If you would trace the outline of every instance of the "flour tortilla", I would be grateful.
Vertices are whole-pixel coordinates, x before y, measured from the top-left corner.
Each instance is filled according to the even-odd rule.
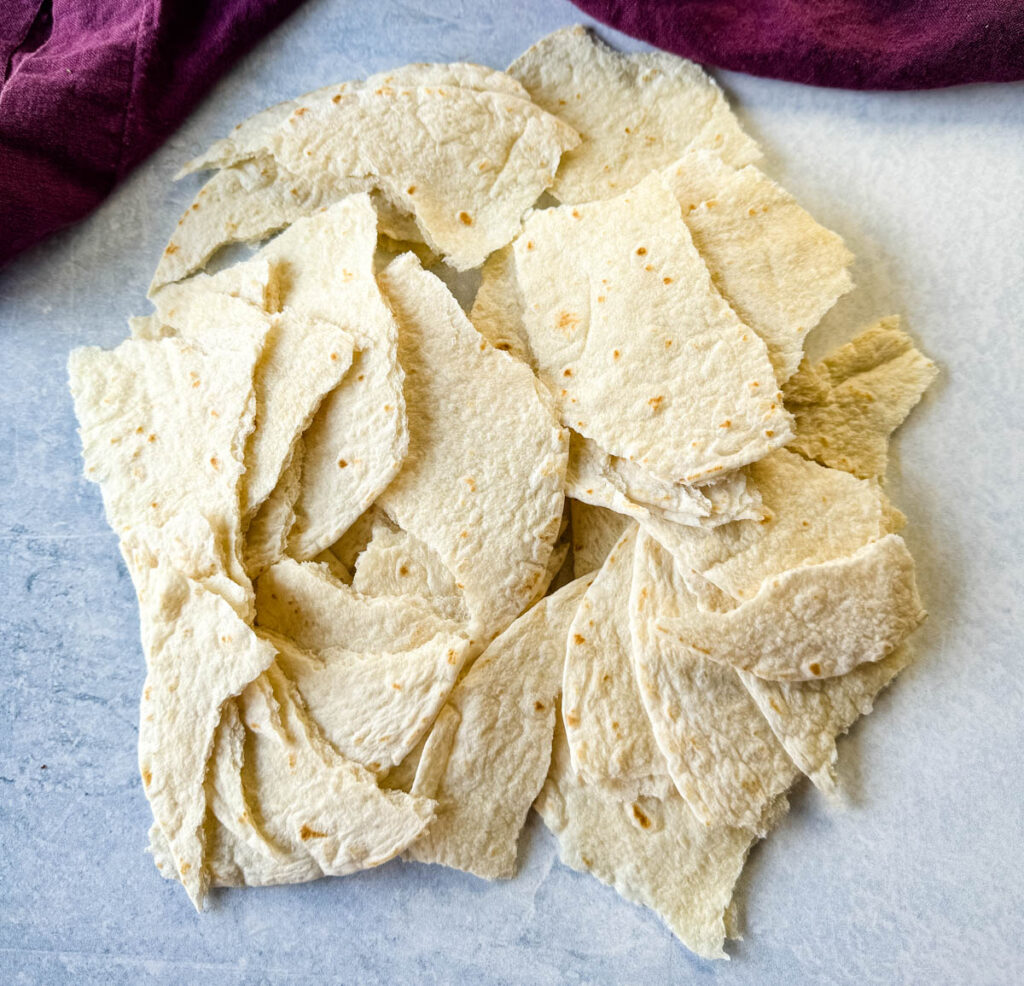
[[[551,191],[562,202],[575,203],[612,198],[644,178],[647,174],[674,161],[689,147],[706,148],[738,168],[761,157],[755,142],[743,132],[716,83],[696,64],[663,52],[624,55],[611,50],[586,29],[579,26],[558,30],[535,44],[509,67],[508,73],[522,83],[535,103],[578,130],[583,141],[564,155]]]
[[[791,438],[790,419],[784,409],[764,343],[738,319],[716,290],[681,218],[677,199],[656,173],[624,195],[608,201],[534,211],[514,245],[517,276],[524,303],[524,326],[539,376],[552,391],[561,421],[611,454],[628,458],[668,482],[694,483],[754,461]]]
[[[374,213],[366,196],[360,196],[314,217],[298,222],[263,249],[266,256],[283,268],[283,303],[302,316],[339,324],[351,334],[359,351],[340,384],[324,398],[303,438],[303,462],[300,492],[295,504],[296,520],[289,536],[289,553],[299,559],[311,558],[334,542],[374,500],[399,470],[408,443],[401,370],[397,362],[397,327],[376,285],[372,266],[376,239]]]
[[[723,947],[727,932],[726,911],[753,839],[750,831],[701,823],[679,795],[672,791],[663,799],[644,797],[629,801],[601,787],[584,782],[574,772],[560,715],[556,724],[551,770],[535,805],[544,822],[558,839],[560,860],[574,869],[592,874],[628,900],[653,909],[685,946],[704,958],[726,958]]]
[[[327,647],[312,651],[302,649],[283,636],[262,628],[258,633],[278,651],[278,666],[302,695],[307,712],[336,750],[348,759],[378,773],[402,762],[430,727],[449,694],[470,651],[469,638],[458,632],[441,632],[419,646],[396,652],[376,651],[364,654],[340,647]]]
[[[884,475],[887,465],[889,436],[904,420],[938,374],[937,368],[913,346],[911,338],[900,329],[898,315],[881,320],[816,365],[804,364],[786,387],[786,402],[796,418],[796,436],[789,447],[808,458],[864,478]]]
[[[391,209],[412,214],[425,243],[459,271],[479,266],[490,253],[508,243],[518,232],[522,215],[551,182],[563,151],[579,142],[573,130],[526,99],[497,92],[459,86],[380,86],[374,89],[363,87],[338,88],[332,97],[302,104],[256,141],[264,145],[259,156],[230,165],[205,186],[212,208],[203,213],[204,203],[197,197],[167,248],[153,284],[178,279],[202,264],[220,245],[241,240],[252,241],[348,194],[378,190]],[[409,231],[384,221],[385,231],[401,240]],[[247,209],[249,198],[256,199],[252,213]]]
[[[268,568],[285,557],[288,534],[295,522],[294,506],[300,493],[302,469],[305,450],[304,444],[300,439],[295,445],[289,461],[270,494],[263,502],[250,521],[245,533],[243,557],[246,574],[254,580]]]
[[[244,268],[251,267],[254,273],[271,267],[263,256],[259,256],[230,270],[230,276],[196,277],[157,293],[153,299],[162,322],[204,347],[222,342],[221,336],[253,323],[263,327],[264,344],[254,370],[255,426],[248,440],[244,457],[245,469],[240,492],[243,516],[249,521],[270,494],[293,457],[299,436],[309,425],[323,397],[337,386],[353,360],[353,337],[337,324],[286,307],[271,316],[245,301],[225,294],[225,289],[245,276]],[[356,198],[341,204],[332,218],[341,225],[351,224],[363,204]]]
[[[492,642],[450,696],[449,705],[460,717],[452,741],[426,746],[418,768],[416,787],[433,791],[438,804],[436,817],[425,835],[407,853],[411,859],[456,867],[489,879],[514,876],[518,837],[529,809],[548,773],[556,703],[560,690],[568,628],[591,579],[575,581],[535,605]],[[450,714],[440,725],[446,733],[452,730]]]
[[[376,866],[395,856],[420,834],[433,816],[433,803],[398,792],[379,790],[372,773],[340,756],[312,723],[297,691],[274,665],[244,690],[241,701],[242,716],[248,730],[245,770],[246,780],[265,832],[289,854],[308,853],[324,875],[341,875]]]
[[[182,339],[128,340],[110,352],[90,347],[74,350],[69,360],[70,385],[80,426],[86,477],[101,485],[108,522],[122,538],[141,527],[159,527],[180,516],[195,518],[212,530],[228,577],[240,587],[233,594],[240,616],[248,617],[251,602],[241,556],[241,525],[239,491],[245,445],[254,423],[255,403],[252,372],[262,344],[260,336],[241,333],[233,346],[203,349]],[[184,576],[198,576],[198,572],[185,570]]]
[[[794,568],[765,581],[752,599],[724,612],[710,612],[700,607],[692,597],[686,597],[673,619],[658,618],[655,632],[689,655],[703,655],[719,663],[777,681],[805,681],[846,674],[857,666],[880,660],[897,647],[926,616],[917,591],[913,561],[901,537],[891,533],[845,558]]]
[[[667,778],[668,768],[655,740],[636,683],[631,650],[629,603],[637,528],[631,523],[608,555],[582,601],[569,630],[563,680],[562,711],[575,773],[589,783],[610,783],[635,792],[649,785],[651,778]]]
[[[848,269],[853,259],[840,237],[816,223],[792,196],[752,165],[738,170],[713,153],[690,152],[661,172],[679,199],[684,220],[719,292],[742,320],[765,341],[779,384],[789,379],[801,362],[804,338],[841,296],[854,287]]]
[[[462,626],[440,616],[428,602],[416,596],[363,596],[335,578],[326,566],[309,562],[301,563],[287,558],[273,565],[256,582],[256,621],[258,626],[286,637],[302,648],[316,652],[329,648],[345,648],[358,653],[397,652],[419,647],[443,632],[457,632]]]
[[[399,323],[399,359],[405,371],[410,440],[409,453],[401,471],[377,502],[400,527],[431,547],[457,581],[472,617],[487,640],[523,611],[543,579],[562,516],[563,486],[568,447],[567,435],[559,427],[548,401],[529,370],[488,345],[475,331],[443,283],[407,254],[390,263],[380,281]]]
[[[872,711],[874,699],[912,660],[911,648],[903,644],[879,662],[862,665],[844,675],[819,681],[793,682],[768,681],[741,670],[738,675],[791,758],[822,792],[833,793],[836,789],[835,766],[838,757],[836,738],[847,731],[856,720]]]
[[[259,640],[222,597],[214,594],[162,562],[145,540],[145,532],[132,532],[125,547],[137,580],[143,646],[148,667],[140,710],[139,762],[144,788],[155,819],[167,841],[178,876],[197,909],[201,909],[210,883],[206,866],[204,821],[208,807],[204,779],[224,701],[238,694],[273,662],[274,650]]]
[[[364,81],[330,85],[310,92],[298,98],[279,103],[255,114],[236,126],[228,137],[215,142],[207,151],[186,163],[175,178],[200,170],[225,167],[265,154],[271,138],[295,111],[303,106],[327,104],[335,95],[359,89],[375,90],[383,87],[406,86],[453,86],[484,91],[490,91],[526,99],[530,98],[522,86],[507,74],[472,63],[414,63],[372,75]]]
[[[797,775],[798,771],[732,669],[682,646],[666,628],[685,623],[678,615],[696,607],[669,554],[652,539],[641,533],[637,540],[629,608],[631,650],[639,691],[655,738],[677,789],[698,818],[708,824],[738,826],[763,835],[775,814],[776,806]]]
[[[474,327],[491,345],[534,368],[535,366],[523,326],[523,303],[516,278],[514,252],[509,245],[491,254],[481,269],[481,279],[469,316]]]
[[[570,500],[573,549],[574,575],[577,579],[600,569],[611,550],[630,524],[627,517],[608,509],[594,506],[574,499]]]

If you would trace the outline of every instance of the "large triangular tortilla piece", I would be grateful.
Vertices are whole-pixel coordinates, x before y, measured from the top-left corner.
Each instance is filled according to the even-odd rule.
[[[508,243],[518,233],[522,215],[552,181],[562,152],[579,142],[571,128],[524,98],[500,92],[458,86],[397,84],[371,87],[343,85],[301,104],[273,127],[258,126],[253,143],[263,144],[259,152],[239,148],[239,153],[252,159],[233,164],[213,177],[187,212],[164,254],[152,286],[179,279],[203,264],[219,246],[236,241],[252,241],[348,194],[378,190],[393,211],[411,213],[426,244],[460,271],[480,265],[490,253]],[[409,232],[381,219],[386,231],[402,240]]]
[[[411,859],[456,867],[489,879],[514,876],[518,837],[528,812],[548,773],[556,702],[559,695],[569,626],[590,581],[590,577],[574,581],[536,604],[493,641],[454,690],[447,705],[458,715],[457,726],[449,713],[439,722],[445,741],[424,746],[414,789],[432,793],[437,801],[437,813],[425,835],[412,846],[408,854]]]
[[[235,126],[229,136],[217,141],[206,151],[185,164],[176,178],[203,169],[222,168],[266,154],[271,138],[295,111],[302,107],[329,103],[335,95],[359,89],[375,90],[382,87],[409,86],[458,87],[500,93],[526,99],[530,98],[524,88],[512,77],[500,71],[472,63],[414,63],[371,75],[366,80],[329,85],[264,109]]]
[[[566,121],[578,131],[583,141],[564,155],[551,192],[562,202],[575,203],[615,197],[650,173],[673,162],[690,147],[706,148],[738,168],[761,157],[755,142],[743,132],[716,83],[698,65],[663,52],[624,55],[611,50],[582,26],[558,30],[535,44],[511,65],[508,73],[521,82],[535,103]]]
[[[481,632],[488,638],[509,624],[535,595],[560,527],[563,508],[563,483],[568,453],[568,435],[558,425],[547,397],[528,368],[488,345],[474,329],[444,284],[407,253],[390,264],[380,281],[399,323],[399,359],[405,371],[410,440],[408,456],[398,476],[379,498],[379,505],[405,530],[431,547],[454,577]]]
[[[668,768],[655,740],[636,682],[631,649],[629,603],[637,529],[632,523],[608,555],[577,610],[568,634],[563,681],[562,712],[575,771],[587,782],[615,784],[634,793],[649,786],[652,778],[667,778]]]
[[[358,196],[316,216],[299,221],[260,252],[280,270],[282,304],[303,317],[338,324],[353,336],[358,351],[340,384],[324,398],[302,439],[303,459],[299,496],[294,504],[296,520],[289,539],[289,554],[302,559],[313,557],[340,537],[398,472],[408,444],[402,384],[403,375],[397,361],[397,326],[377,287],[373,267],[376,238],[375,216],[366,196]]]
[[[461,625],[442,617],[428,601],[416,596],[364,596],[335,578],[325,565],[309,562],[301,563],[287,558],[271,566],[256,582],[256,625],[288,638],[300,647],[315,652],[339,646],[359,653],[404,651],[421,646],[440,634],[460,630]]]
[[[372,773],[338,754],[311,721],[297,690],[275,665],[244,690],[241,701],[242,718],[249,732],[245,755],[245,781],[266,836],[291,855],[308,852],[324,875],[342,875],[382,864],[399,853],[421,834],[433,815],[433,802],[398,792],[380,790]]]
[[[524,326],[538,374],[552,392],[562,423],[596,442],[607,453],[629,459],[666,481],[682,483],[705,481],[762,457],[791,438],[790,417],[785,413],[764,342],[736,316],[716,290],[681,217],[678,201],[659,174],[653,174],[622,196],[608,201],[536,211],[530,216],[514,246],[517,276],[524,303]]]
[[[804,339],[839,298],[854,287],[848,269],[854,258],[839,236],[819,225],[789,194],[753,165],[737,170],[712,153],[701,151],[688,153],[661,172],[679,200],[685,222],[717,288],[739,317],[765,341],[779,384],[788,380],[801,363]]]
[[[810,459],[864,478],[884,475],[886,469],[889,436],[904,420],[938,374],[937,367],[915,348],[910,337],[900,329],[897,315],[879,321],[817,364],[804,363],[785,389],[786,404],[796,418],[796,436],[789,447]]]
[[[698,607],[677,572],[671,554],[642,532],[637,539],[629,608],[632,656],[641,698],[675,786],[697,816],[705,823],[738,826],[764,835],[777,803],[797,776],[797,770],[733,670],[679,644],[670,628],[687,623],[678,616]]]
[[[143,527],[159,527],[188,516],[197,522],[196,530],[183,536],[188,541],[212,530],[215,553],[238,588],[228,593],[243,618],[251,607],[249,584],[242,564],[239,492],[245,445],[254,425],[255,405],[253,369],[262,347],[262,337],[241,331],[231,345],[206,349],[182,339],[129,340],[109,352],[90,347],[73,351],[68,364],[71,389],[80,426],[86,477],[101,486],[108,523],[123,538]],[[185,576],[202,577],[201,572],[185,569]]]
[[[791,758],[819,789],[829,793],[836,789],[835,766],[837,759],[836,738],[843,733],[861,716],[871,713],[875,697],[912,661],[911,649],[904,644],[880,661],[862,665],[844,675],[818,681],[796,682],[767,681],[744,671],[738,672],[742,681]]]
[[[358,652],[338,646],[306,651],[279,634],[261,628],[258,632],[277,649],[279,667],[301,693],[308,713],[327,739],[342,755],[378,774],[402,762],[431,725],[448,696],[471,649],[468,637],[458,632],[441,632],[418,646],[399,651]]]
[[[727,958],[723,948],[727,932],[725,914],[754,836],[748,830],[703,824],[674,790],[661,800],[646,796],[630,802],[597,785],[587,784],[574,773],[560,715],[557,720],[550,773],[535,805],[545,824],[558,838],[560,860],[574,869],[592,874],[628,900],[653,909],[685,946],[704,958]]]
[[[209,591],[160,560],[146,541],[146,532],[133,531],[124,547],[138,584],[143,647],[148,667],[140,710],[139,762],[145,793],[172,854],[175,869],[194,904],[201,909],[210,882],[205,857],[205,821],[207,802],[204,780],[224,702],[238,694],[274,661],[274,648],[259,640],[222,597]]]

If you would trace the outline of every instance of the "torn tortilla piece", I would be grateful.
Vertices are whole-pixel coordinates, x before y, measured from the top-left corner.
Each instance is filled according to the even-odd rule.
[[[569,630],[563,680],[562,710],[574,769],[588,783],[613,783],[634,793],[649,786],[651,778],[667,778],[668,768],[658,748],[636,682],[631,649],[629,603],[637,529],[631,523],[609,554],[583,598]]]
[[[243,553],[243,559],[246,572],[250,579],[255,579],[265,570],[285,557],[288,535],[295,521],[294,505],[300,493],[302,468],[305,446],[300,439],[296,444],[288,464],[282,472],[274,488],[255,513],[246,529]]]
[[[514,245],[517,276],[524,303],[524,327],[540,378],[553,393],[561,421],[611,454],[629,459],[669,483],[694,483],[757,460],[791,438],[790,417],[785,412],[763,341],[739,320],[717,292],[681,218],[677,200],[657,173],[615,200],[534,211]]]
[[[804,363],[785,389],[786,404],[796,418],[796,436],[788,446],[805,457],[864,478],[883,476],[887,467],[889,437],[906,418],[938,373],[937,367],[915,348],[910,337],[900,329],[899,316],[884,318],[814,366]]]
[[[261,575],[256,584],[256,625],[288,638],[300,647],[314,652],[333,647],[345,648],[360,653],[404,651],[421,646],[442,632],[459,631],[461,625],[445,619],[426,601],[417,596],[364,596],[335,578],[326,566],[310,562],[300,563],[286,557]]]
[[[875,698],[911,662],[912,654],[909,646],[901,645],[880,661],[859,666],[845,675],[817,681],[797,682],[768,681],[743,671],[738,672],[743,683],[791,758],[821,791],[830,793],[836,790],[835,767],[837,759],[836,738],[848,730],[857,719],[871,712]]]
[[[629,802],[597,785],[588,784],[574,773],[560,715],[557,720],[550,772],[535,806],[548,829],[558,838],[561,862],[579,871],[589,872],[629,901],[651,908],[688,949],[705,958],[727,958],[723,947],[727,932],[725,914],[754,837],[748,830],[701,823],[677,792],[669,792],[663,800],[645,796]]]
[[[444,284],[407,253],[393,262],[381,277],[381,284],[399,322],[399,357],[406,374],[406,398],[410,431],[409,453],[400,473],[379,498],[379,504],[398,525],[435,550],[463,593],[471,615],[487,640],[514,619],[535,596],[559,529],[563,507],[563,484],[568,452],[567,434],[559,427],[548,400],[529,369],[490,347],[475,331]]]
[[[245,782],[260,823],[269,837],[290,854],[309,853],[324,875],[342,875],[382,864],[397,855],[422,832],[434,814],[432,801],[378,788],[373,773],[337,754],[310,719],[297,690],[274,665],[244,690],[241,700],[242,717],[248,731],[245,755]]]
[[[678,615],[697,608],[669,553],[642,532],[637,538],[629,610],[632,656],[639,692],[658,745],[676,787],[698,818],[706,823],[743,827],[763,836],[779,800],[797,776],[797,770],[732,668],[680,645],[670,628],[687,623]]]
[[[559,695],[569,626],[590,581],[590,577],[575,581],[535,605],[493,641],[454,690],[448,704],[459,716],[452,742],[426,746],[417,771],[417,784],[433,790],[438,805],[436,817],[424,836],[409,849],[408,858],[452,866],[490,879],[511,877],[514,873],[519,832],[548,771],[556,700]],[[451,732],[451,715],[447,715],[440,728]]]
[[[240,615],[247,618],[251,604],[249,585],[241,560],[241,527],[239,491],[245,445],[254,424],[255,404],[252,372],[263,341],[257,334],[240,333],[233,346],[205,349],[181,339],[129,340],[109,352],[90,347],[73,350],[68,364],[71,389],[80,426],[86,477],[101,486],[108,523],[122,538],[141,527],[159,527],[183,515],[200,518],[202,524],[212,530],[228,576],[240,587],[231,594]],[[198,576],[196,571],[184,571],[185,576]]]
[[[839,236],[819,225],[789,194],[753,165],[737,170],[712,153],[690,152],[661,172],[680,202],[683,218],[717,288],[742,321],[764,339],[779,384],[789,379],[801,363],[804,339],[839,298],[854,287],[848,269],[854,258]]]
[[[271,664],[275,653],[242,622],[227,601],[179,573],[159,559],[145,539],[145,532],[134,532],[125,546],[138,586],[143,647],[148,664],[140,711],[139,762],[146,796],[169,847],[177,873],[197,909],[201,909],[210,884],[206,867],[204,822],[208,806],[204,780],[224,702],[238,694]]]
[[[765,581],[752,598],[720,613],[702,609],[688,593],[680,599],[679,611],[671,619],[659,618],[654,633],[695,656],[703,655],[719,663],[777,681],[804,681],[846,674],[858,666],[883,659],[921,623],[925,615],[916,586],[913,560],[901,537],[891,533],[844,558],[790,569]]]
[[[468,637],[459,632],[441,632],[421,645],[393,653],[384,650],[362,653],[340,647],[323,647],[314,651],[302,649],[281,635],[261,628],[258,633],[278,650],[277,665],[301,693],[307,711],[327,739],[340,754],[377,774],[402,762],[427,731],[450,692],[471,649]]]
[[[690,147],[706,148],[738,168],[761,157],[755,142],[743,132],[718,86],[697,64],[660,51],[623,55],[606,46],[585,28],[579,26],[560,29],[537,42],[510,66],[508,73],[522,83],[535,103],[577,129],[583,141],[563,156],[551,193],[562,202],[577,203],[614,197],[659,168],[666,167]]]
[[[630,524],[629,518],[606,508],[594,506],[574,499],[570,501],[573,545],[574,575],[577,579],[600,569],[611,550]]]

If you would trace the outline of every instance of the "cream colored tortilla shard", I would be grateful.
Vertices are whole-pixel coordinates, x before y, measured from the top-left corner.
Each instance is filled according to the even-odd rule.
[[[777,803],[798,773],[733,670],[679,644],[670,630],[687,622],[678,615],[698,607],[676,570],[670,554],[647,535],[638,537],[629,607],[632,658],[640,694],[659,747],[677,789],[698,818],[709,824],[739,826],[764,835]]]
[[[874,699],[912,659],[908,646],[901,646],[880,661],[863,665],[844,675],[819,681],[795,682],[768,681],[742,671],[738,672],[743,683],[791,758],[818,788],[826,792],[834,791],[836,786],[834,767],[837,759],[836,738],[843,733],[861,716],[871,713]]]
[[[333,96],[300,105],[278,125],[258,137],[265,151],[260,157],[224,170],[208,184],[214,214],[202,219],[205,202],[198,196],[168,246],[153,285],[180,278],[203,263],[219,245],[243,239],[253,240],[347,194],[379,190],[390,207],[412,215],[426,243],[460,271],[480,265],[489,254],[508,243],[518,231],[522,215],[551,182],[562,152],[579,141],[572,129],[525,99],[498,92],[454,86],[383,86],[377,88],[338,87]],[[257,192],[252,219],[246,208],[249,191]],[[402,238],[405,230],[388,228]]]
[[[574,575],[578,578],[600,569],[611,550],[629,525],[629,519],[616,512],[571,499],[571,524],[573,551]]]
[[[680,216],[678,201],[657,173],[621,197],[609,201],[542,210],[531,214],[514,246],[517,275],[524,303],[525,332],[540,377],[553,393],[561,420],[610,454],[629,459],[664,480],[690,484],[754,461],[791,438],[789,415],[784,411],[764,342],[737,318],[716,290]]]
[[[611,782],[637,791],[653,777],[666,777],[668,770],[651,731],[635,680],[630,639],[629,601],[637,527],[631,524],[608,556],[578,608],[568,633],[563,682],[562,712],[574,767],[583,779],[592,783]]]
[[[786,403],[796,417],[796,436],[789,446],[808,458],[862,477],[882,476],[886,470],[888,437],[904,420],[937,375],[937,368],[915,348],[909,336],[900,329],[898,316],[883,319],[814,366],[805,363],[786,388]]]
[[[379,865],[398,854],[423,831],[433,815],[433,804],[428,800],[378,788],[373,774],[339,755],[310,721],[299,694],[278,669],[273,667],[245,690],[242,697],[242,714],[252,742],[246,746],[252,757],[245,767],[266,834],[289,854],[309,853],[324,875],[341,875]]]
[[[260,634],[278,651],[278,665],[302,695],[309,714],[340,754],[376,773],[401,763],[432,723],[451,690],[470,649],[468,637],[456,632],[441,632],[419,646],[400,651],[359,652],[337,646],[305,651],[276,633],[261,629]]]
[[[854,259],[839,236],[819,225],[789,194],[752,165],[738,171],[712,153],[690,152],[661,172],[679,200],[685,222],[717,288],[739,317],[765,341],[779,384],[790,378],[802,360],[804,339],[839,298],[854,286],[847,269]]]
[[[213,533],[228,574],[243,589],[236,605],[241,616],[248,615],[248,582],[241,563],[239,488],[245,444],[254,422],[253,366],[259,352],[260,338],[241,334],[236,346],[204,350],[182,339],[128,340],[109,353],[93,348],[75,349],[69,360],[70,384],[80,425],[86,477],[101,485],[108,522],[122,538],[144,526],[160,527],[179,516],[202,517]]]
[[[204,821],[207,809],[204,778],[223,704],[239,693],[274,661],[274,649],[259,640],[230,607],[228,602],[160,562],[140,535],[125,547],[138,581],[143,644],[147,660],[147,676],[140,710],[139,761],[145,792],[170,849],[180,879],[196,907],[201,908],[210,881],[206,867]]]
[[[558,717],[550,773],[535,806],[547,827],[557,836],[561,861],[579,871],[589,872],[630,901],[653,909],[686,947],[705,958],[727,958],[723,949],[726,932],[725,915],[752,841],[751,833],[742,829],[704,825],[675,791],[662,800],[647,797],[631,802],[577,777],[573,771],[564,729]]]
[[[901,537],[890,533],[846,558],[794,568],[764,582],[755,597],[726,612],[707,612],[692,602],[677,619],[659,621],[658,632],[682,645],[685,650],[764,678],[783,681],[803,681],[845,674],[859,665],[880,660],[906,638],[925,617],[916,586],[913,561]]]
[[[437,815],[424,836],[411,847],[408,858],[456,867],[490,879],[510,877],[514,874],[518,837],[531,803],[544,782],[551,756],[551,741],[569,627],[590,578],[574,581],[530,609],[490,644],[453,692],[448,703],[460,718],[451,743],[427,744],[418,769],[417,784],[435,790]],[[452,727],[449,715],[440,726],[447,734]]]
[[[535,103],[566,121],[578,131],[583,141],[564,156],[551,192],[561,201],[575,203],[614,197],[657,169],[668,165],[690,147],[706,148],[738,168],[761,157],[756,145],[741,129],[718,86],[696,64],[662,52],[622,55],[609,48],[580,26],[558,30],[535,44],[509,67],[509,74],[521,82]]]
[[[300,439],[295,445],[289,464],[281,474],[275,487],[253,516],[246,531],[243,558],[246,572],[253,580],[272,565],[285,557],[288,533],[295,522],[294,505],[300,493],[302,468],[305,446]]]
[[[379,498],[379,504],[397,524],[435,550],[463,592],[469,609],[485,635],[493,635],[517,616],[531,599],[542,578],[561,522],[568,442],[530,370],[489,346],[475,331],[441,280],[423,270],[409,253],[389,264],[380,281],[399,323],[399,359],[406,372],[406,397],[411,435],[408,456],[399,475]]]

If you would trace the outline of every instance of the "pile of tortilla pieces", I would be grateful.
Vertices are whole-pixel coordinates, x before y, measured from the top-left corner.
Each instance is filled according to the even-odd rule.
[[[700,68],[665,54],[618,55],[578,27],[545,37],[503,73],[471,64],[420,64],[318,91],[252,116],[184,169],[214,171],[180,221],[150,288],[154,313],[131,320],[131,337],[111,352],[86,347],[71,354],[70,374],[88,478],[97,482],[137,592],[147,671],[140,713],[139,768],[154,815],[150,848],[163,875],[179,879],[198,907],[212,886],[286,884],[373,867],[400,855],[497,879],[514,875],[519,834],[532,805],[558,839],[562,859],[655,911],[694,953],[723,958],[734,885],[751,847],[787,810],[786,792],[803,773],[825,792],[835,787],[836,740],[910,660],[904,641],[924,617],[899,514],[881,488],[889,438],[937,372],[889,317],[816,364],[804,359],[804,337],[851,286],[849,251],[756,166],[761,154]],[[208,274],[211,258],[229,243],[262,244],[248,258]],[[479,283],[468,315],[448,287]]]

